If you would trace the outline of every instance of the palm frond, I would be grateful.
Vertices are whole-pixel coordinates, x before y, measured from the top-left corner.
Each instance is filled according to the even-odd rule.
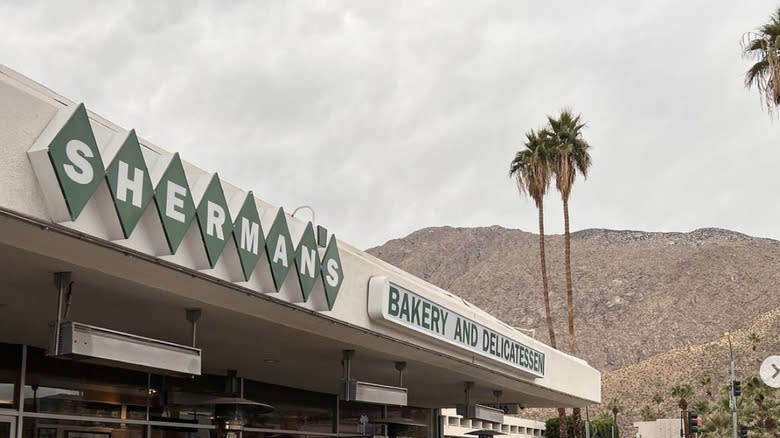
[[[780,6],[771,16],[769,21],[754,31],[744,33],[741,43],[743,58],[750,59],[757,61],[745,72],[744,84],[747,89],[755,87],[759,92],[761,99],[771,116],[775,111],[780,112]]]

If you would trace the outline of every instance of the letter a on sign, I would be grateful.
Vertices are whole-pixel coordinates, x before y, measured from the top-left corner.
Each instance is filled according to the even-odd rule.
[[[272,224],[266,239],[266,250],[271,267],[271,271],[274,284],[276,291],[280,290],[294,260],[294,249],[285,217],[284,210],[280,208]]]
[[[60,131],[56,135],[50,144],[48,153],[69,212],[71,220],[76,220],[106,174],[103,164],[84,104],[79,104]]]

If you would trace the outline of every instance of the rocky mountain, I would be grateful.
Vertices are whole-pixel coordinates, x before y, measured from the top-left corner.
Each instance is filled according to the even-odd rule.
[[[638,419],[638,410],[657,393],[666,393],[673,384],[688,383],[695,387],[700,378],[711,377],[715,383],[728,383],[728,359],[722,339],[723,332],[739,333],[731,337],[737,351],[744,356],[740,372],[756,374],[760,355],[777,354],[780,349],[780,242],[709,227],[688,233],[659,233],[589,229],[571,234],[577,354],[604,372],[603,401],[618,397],[626,404],[625,426]],[[542,298],[537,234],[495,226],[483,228],[426,228],[367,251],[372,254],[464,298],[514,326],[535,331],[535,337],[548,343]],[[552,309],[559,348],[566,351],[567,339],[562,235],[546,236],[546,243]],[[747,335],[754,332],[761,340],[754,351]],[[670,398],[660,409],[674,411],[675,402]]]

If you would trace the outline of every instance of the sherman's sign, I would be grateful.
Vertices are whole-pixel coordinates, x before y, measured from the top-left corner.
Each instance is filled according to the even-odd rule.
[[[313,291],[321,289],[328,309],[332,309],[343,281],[343,272],[335,236],[329,238],[326,229],[307,223],[295,244],[284,211],[280,208],[264,223],[251,190],[227,200],[218,174],[210,174],[190,182],[179,154],[145,154],[134,131],[114,133],[104,140],[100,149],[84,104],[75,107],[62,109],[40,136],[28,154],[47,198],[47,204],[53,220],[80,229],[98,226],[77,222],[89,205],[103,205],[95,199],[103,186],[113,205],[96,213],[108,222],[113,221],[107,215],[115,215],[120,233],[114,241],[121,245],[131,239],[145,216],[161,231],[143,233],[162,236],[162,256],[177,254],[191,227],[196,223],[208,269],[214,269],[228,246],[233,252],[229,262],[240,266],[240,281],[249,281],[259,266],[263,265],[275,291],[280,291],[291,269],[295,271],[300,295],[295,301],[307,303]],[[151,215],[146,214],[152,209],[156,212]]]
[[[373,277],[369,286],[369,313],[372,319],[397,325],[441,340],[539,377],[543,377],[545,373],[545,357],[543,353],[487,327],[440,304],[434,302],[391,282],[381,277]]]

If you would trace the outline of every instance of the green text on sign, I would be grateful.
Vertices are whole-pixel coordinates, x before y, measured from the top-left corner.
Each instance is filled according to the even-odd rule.
[[[401,324],[460,346],[472,351],[498,360],[502,362],[539,376],[544,376],[545,368],[545,354],[503,335],[453,311],[430,301],[391,282],[387,298],[387,317]]]

